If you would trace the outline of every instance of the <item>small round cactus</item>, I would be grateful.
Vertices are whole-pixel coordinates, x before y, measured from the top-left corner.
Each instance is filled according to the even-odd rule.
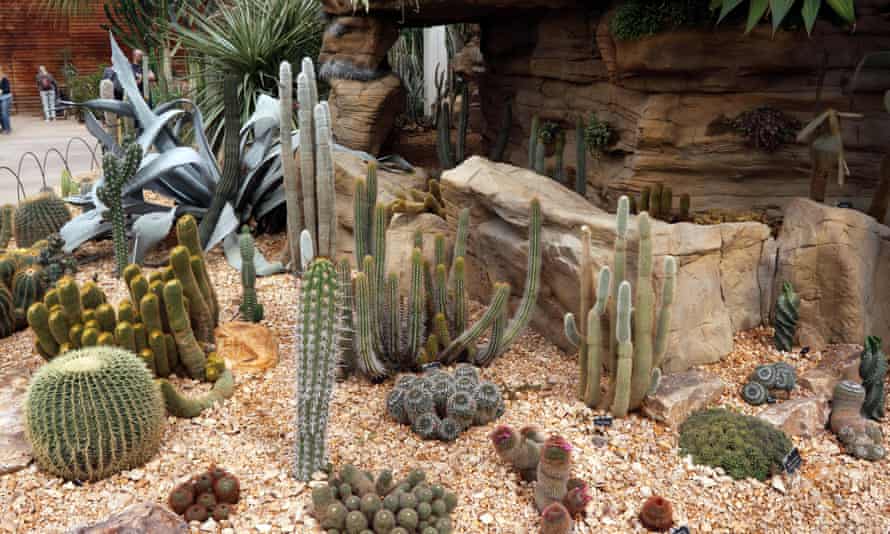
[[[656,495],[648,498],[644,503],[639,514],[640,519],[644,527],[652,531],[667,531],[673,524],[672,506],[669,501],[660,496]]]
[[[401,424],[408,424],[410,421],[405,406],[405,400],[409,391],[408,387],[396,387],[388,393],[386,400],[386,407],[387,413],[392,419]]]
[[[775,388],[776,376],[776,370],[774,366],[767,364],[758,366],[749,378],[750,381],[757,382],[769,389]]]
[[[453,373],[454,379],[458,379],[462,377],[467,377],[471,379],[475,382],[478,382],[479,380],[478,368],[472,365],[468,364],[460,364],[455,367]]]
[[[743,386],[741,395],[747,403],[756,406],[761,405],[768,401],[768,392],[765,386],[758,382],[749,382]]]
[[[442,422],[436,414],[431,412],[430,412],[419,415],[412,425],[412,430],[420,437],[425,440],[433,439],[439,436],[440,428]]]
[[[425,388],[418,384],[420,378],[409,390],[404,402],[404,407],[409,419],[413,422],[421,414],[434,412],[434,402],[431,393]]]
[[[461,376],[459,377],[455,377],[454,386],[456,391],[463,391],[472,394],[475,390],[479,380],[469,376]]]
[[[213,482],[213,490],[219,502],[231,504],[237,504],[240,497],[240,487],[238,479],[232,475],[228,474]]]
[[[373,521],[373,527],[375,532],[390,532],[396,525],[396,518],[393,512],[388,509],[382,509],[375,513]]]
[[[348,513],[345,520],[346,531],[350,534],[357,534],[366,529],[368,525],[368,521],[364,514],[355,510]]]
[[[361,505],[361,499],[355,495],[351,495],[343,500],[344,505],[346,506],[347,510],[352,511],[356,511],[360,509]]]
[[[184,515],[186,521],[197,521],[202,522],[207,520],[209,516],[207,508],[199,504],[192,504],[186,511]]]
[[[397,519],[398,525],[410,531],[412,531],[417,528],[419,520],[417,513],[415,510],[408,508],[402,508],[397,515]]]
[[[198,496],[196,500],[196,503],[201,505],[210,510],[217,504],[217,500],[214,494],[209,492],[207,493],[203,493]]]
[[[181,484],[172,491],[168,499],[168,504],[173,511],[180,515],[184,515],[186,511],[195,501],[195,496],[192,484],[185,483],[187,484]]]
[[[456,419],[452,417],[443,418],[439,424],[437,436],[443,441],[448,442],[455,441],[464,427],[464,425]]]
[[[447,412],[449,417],[454,419],[460,423],[463,428],[469,427],[475,418],[477,406],[474,398],[472,392],[458,390],[448,399],[447,408]]]
[[[230,505],[226,503],[218,503],[213,509],[211,515],[215,521],[221,521],[229,518],[231,514],[232,510]]]
[[[484,425],[494,420],[498,417],[498,411],[502,404],[503,400],[499,389],[494,383],[485,381],[479,383],[474,393],[474,399],[477,406],[477,410],[474,419],[474,424],[479,425]]]

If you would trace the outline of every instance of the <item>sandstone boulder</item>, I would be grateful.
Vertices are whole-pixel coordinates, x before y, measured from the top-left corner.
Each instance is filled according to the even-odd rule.
[[[250,322],[232,321],[219,325],[215,330],[215,335],[218,354],[226,360],[227,367],[237,372],[261,372],[277,365],[279,360],[279,340],[277,335],[266,326]]]
[[[340,79],[330,80],[331,89],[328,100],[330,107],[334,137],[337,142],[350,148],[377,155],[390,135],[397,115],[404,110],[406,103],[406,95],[400,79],[397,75],[390,73],[379,78],[368,81]]]
[[[724,390],[725,384],[720,378],[697,370],[691,370],[683,372],[663,376],[656,393],[645,398],[643,406],[643,413],[653,419],[676,429],[690,414],[707,407],[711,404],[718,401]]]
[[[825,429],[830,413],[829,405],[826,398],[818,396],[784,401],[767,407],[759,413],[758,417],[770,423],[784,431],[787,435],[805,438],[812,437]]]
[[[850,380],[858,383],[862,381],[859,373],[860,357],[862,350],[862,345],[846,344],[844,345],[833,345],[826,348],[822,353],[821,359],[817,365],[800,376],[798,382],[801,387],[812,392],[817,396],[829,399],[833,396],[834,387],[842,380]]]
[[[890,228],[878,223],[872,218],[856,210],[832,207],[805,199],[795,199],[786,206],[784,221],[778,240],[777,269],[774,288],[778,288],[784,280],[790,282],[801,298],[800,315],[797,331],[798,344],[819,351],[830,343],[862,343],[867,335],[876,335],[886,340],[890,337]]]
[[[578,265],[581,251],[580,226],[590,226],[593,236],[593,259],[596,269],[613,263],[615,217],[593,206],[578,195],[554,181],[524,169],[473,157],[457,168],[443,174],[442,183],[449,223],[453,228],[459,208],[471,207],[471,229],[468,250],[468,284],[472,295],[487,302],[493,282],[503,280],[511,283],[516,302],[522,291],[526,274],[527,231],[529,202],[535,197],[540,199],[544,218],[542,286],[532,325],[550,340],[565,348],[570,348],[563,336],[562,316],[568,311],[576,312],[578,305]],[[706,226],[653,222],[653,246],[655,259],[656,293],[660,294],[664,256],[671,255],[678,257],[679,269],[673,315],[664,367],[667,372],[683,371],[696,364],[716,362],[733,349],[733,332],[758,325],[769,311],[762,307],[760,290],[761,258],[771,240],[769,227],[758,223],[741,223]],[[629,226],[628,280],[636,281],[636,223],[633,217]]]
[[[143,502],[128,507],[122,511],[114,514],[104,520],[89,526],[79,527],[72,530],[68,534],[162,534],[189,533],[189,527],[180,517],[158,504],[154,503]]]
[[[398,37],[398,29],[393,21],[377,17],[341,16],[333,19],[327,27],[324,34],[319,59],[321,66],[320,75],[323,79],[330,80],[338,78],[347,79],[361,79],[368,80],[376,77],[387,53]]]
[[[0,375],[0,476],[18,471],[26,467],[32,461],[31,446],[25,437],[24,426],[23,404],[25,401],[28,382],[28,377],[24,374],[6,372]]]

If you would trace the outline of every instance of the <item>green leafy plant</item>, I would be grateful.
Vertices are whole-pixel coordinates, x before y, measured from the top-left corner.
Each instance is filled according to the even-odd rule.
[[[781,470],[783,459],[792,448],[792,443],[783,432],[764,420],[722,409],[709,409],[694,413],[680,427],[680,455],[691,455],[694,462],[724,469],[728,475],[735,479],[755,478],[761,481]]]
[[[851,24],[855,24],[855,0],[805,0],[801,2],[794,0],[749,0],[745,32],[749,33],[760,22],[769,15],[774,32],[780,27],[790,14],[794,12],[795,3],[800,5],[799,15],[803,20],[807,33],[811,33],[817,18],[823,5],[827,5],[835,15],[845,22]],[[713,10],[719,9],[718,23],[723,20],[741,5],[746,4],[745,0],[711,0],[710,5]]]

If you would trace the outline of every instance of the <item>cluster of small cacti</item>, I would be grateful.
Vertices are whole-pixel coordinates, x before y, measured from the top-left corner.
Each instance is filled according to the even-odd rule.
[[[460,433],[471,426],[485,425],[500,417],[504,411],[504,402],[499,388],[492,382],[480,381],[477,368],[466,363],[456,366],[453,375],[440,370],[433,370],[421,376],[402,375],[386,399],[387,416],[399,423],[409,425],[415,433],[424,439],[437,439],[443,441],[454,441]]]
[[[535,490],[535,502],[542,519],[540,532],[550,534],[568,534],[573,529],[573,519],[584,515],[586,507],[591,499],[588,484],[580,478],[571,478],[572,462],[572,446],[561,436],[553,435],[548,438],[535,426],[524,427],[519,433],[507,425],[500,425],[490,434],[490,438],[499,457],[519,473],[523,480],[536,481]]]
[[[774,338],[776,348],[781,351],[788,352],[792,350],[797,323],[799,318],[800,296],[794,291],[790,282],[785,281],[782,288],[782,292],[778,298],[776,304],[774,324],[775,329]]]
[[[301,241],[301,255],[308,264],[303,273],[298,309],[299,316],[297,336],[298,340],[297,393],[297,442],[294,457],[294,476],[300,481],[308,481],[326,462],[326,435],[329,405],[332,396],[338,362],[341,358],[343,346],[340,341],[343,316],[341,312],[342,293],[340,274],[329,259],[321,257],[310,260],[312,246],[308,231],[304,229]]]
[[[565,315],[565,333],[569,341],[579,348],[580,378],[578,395],[590,407],[609,407],[615,417],[623,417],[640,407],[646,395],[657,389],[661,374],[660,368],[666,348],[678,265],[674,257],[666,256],[664,264],[664,280],[660,308],[656,311],[656,300],[653,288],[653,259],[651,225],[648,214],[644,212],[637,217],[639,240],[637,267],[636,299],[632,302],[630,282],[625,279],[629,200],[627,196],[622,196],[618,203],[617,228],[613,270],[604,265],[594,279],[591,251],[591,231],[586,226],[582,228],[582,256],[580,266],[581,287],[579,325],[571,312]],[[600,379],[603,363],[611,375],[610,386],[607,396],[601,396]],[[609,319],[609,343],[603,343],[602,318],[608,312]],[[596,299],[591,304],[591,294]],[[604,347],[610,348],[604,354]]]
[[[25,404],[25,430],[36,460],[41,469],[68,480],[99,480],[117,472],[141,466],[155,455],[159,447],[164,425],[164,401],[150,373],[139,358],[128,351],[113,347],[88,347],[62,355],[40,368],[32,379]]]
[[[245,225],[239,238],[239,244],[242,263],[241,277],[242,281],[242,301],[239,309],[241,316],[244,320],[257,323],[262,320],[264,316],[263,304],[259,303],[255,286],[256,278],[256,271],[254,262],[255,250],[255,244],[249,228]]]
[[[329,478],[328,484],[312,490],[313,514],[325,532],[343,534],[449,534],[454,531],[450,515],[457,506],[457,496],[439,485],[428,483],[424,470],[414,469],[401,482],[394,481],[392,471],[382,470],[375,479],[372,473],[360,470],[352,465],[346,465],[341,468],[337,477]]]
[[[551,177],[558,182],[567,186],[573,186],[575,191],[582,196],[586,196],[587,180],[587,162],[588,144],[585,127],[581,118],[576,121],[575,132],[576,175],[574,185],[568,184],[568,175],[565,165],[565,159],[566,133],[558,123],[552,122],[541,122],[538,116],[532,118],[528,157],[528,167],[537,173],[543,175],[547,175],[546,158],[548,147],[553,147],[555,161]]]
[[[790,394],[796,384],[797,376],[794,367],[784,361],[771,364],[758,365],[748,378],[748,382],[742,388],[741,395],[747,403],[755,406],[765,404],[770,398],[770,392],[774,390],[782,390]]]
[[[186,521],[197,521],[202,522],[210,518],[216,521],[227,520],[233,512],[240,499],[240,483],[236,477],[222,468],[212,466],[207,471],[193,477],[188,481],[178,485],[172,490],[168,498],[168,504],[171,510],[184,517]]]
[[[36,195],[23,199],[16,208],[12,218],[14,235],[18,248],[30,248],[35,243],[59,231],[63,225],[69,221],[71,217],[70,213],[64,201],[51,191],[42,191]]]
[[[837,436],[847,453],[857,458],[872,461],[883,459],[886,455],[886,449],[883,445],[883,434],[879,424],[870,420],[862,413],[863,405],[866,399],[866,391],[864,387],[856,382],[844,380],[838,383],[834,388],[832,402],[832,409],[829,421],[829,427]]]
[[[43,269],[49,284],[54,284],[64,276],[76,273],[78,265],[76,259],[70,254],[66,253],[63,249],[65,242],[59,234],[55,233],[46,238],[47,245],[39,249],[39,253],[37,258],[37,262]]]
[[[674,524],[672,504],[663,497],[657,495],[653,495],[646,500],[640,510],[639,518],[644,527],[648,530],[658,532],[667,532]]]
[[[0,256],[0,337],[5,337],[17,330],[27,327],[26,312],[30,305],[41,300],[51,283],[46,269],[40,265],[40,261],[44,252],[48,247],[48,241],[42,240],[35,243],[33,247],[29,248],[10,249]],[[8,301],[11,308],[11,314],[5,313]]]
[[[652,186],[645,186],[642,191],[638,202],[635,196],[630,197],[630,210],[632,214],[647,212],[651,217],[668,222],[680,222],[691,221],[691,196],[685,193],[680,197],[679,210],[675,213],[673,207],[673,192],[671,187],[659,182]]]
[[[469,86],[466,81],[461,80],[447,79],[448,73],[444,70],[440,72],[437,65],[435,76],[435,82],[437,93],[437,103],[436,118],[437,136],[436,141],[438,158],[442,170],[450,169],[463,162],[466,158],[466,145],[469,122],[470,97]],[[461,104],[458,118],[456,142],[452,144],[451,135],[452,114],[455,107],[458,92],[461,99]],[[451,85],[456,85],[455,91],[450,89]]]
[[[119,278],[128,264],[128,243],[126,233],[126,224],[123,206],[123,187],[134,177],[142,162],[143,154],[142,146],[134,142],[123,146],[123,155],[117,156],[111,151],[106,152],[103,158],[103,176],[101,185],[97,188],[96,196],[107,208],[112,227],[112,233],[116,270],[116,274]]]
[[[542,217],[538,199],[532,200],[530,209],[528,265],[524,295],[514,317],[507,323],[509,284],[497,283],[490,306],[476,323],[470,325],[465,287],[465,266],[466,244],[469,231],[469,209],[460,212],[453,254],[449,263],[443,235],[436,235],[434,264],[425,262],[422,255],[423,234],[416,233],[410,263],[410,287],[406,304],[402,299],[397,272],[386,274],[386,237],[389,218],[385,204],[377,202],[376,164],[369,165],[367,180],[357,179],[354,198],[355,254],[360,270],[356,277],[354,294],[355,366],[366,376],[374,380],[381,380],[399,371],[414,371],[423,364],[438,361],[449,364],[464,360],[482,367],[488,365],[509,347],[529,322],[535,304],[540,283]],[[491,333],[488,344],[477,346],[475,342],[490,328]]]
[[[859,372],[866,395],[863,405],[862,412],[865,417],[876,420],[881,420],[884,416],[885,393],[884,383],[888,370],[888,364],[887,357],[881,349],[881,338],[874,336],[868,336],[865,342],[864,349],[861,354]]]
[[[406,193],[401,191],[396,194],[396,199],[386,207],[389,213],[396,213],[417,214],[426,212],[435,214],[441,217],[445,217],[444,203],[441,194],[441,189],[437,180],[429,180],[428,185],[429,190],[425,192],[411,187]]]

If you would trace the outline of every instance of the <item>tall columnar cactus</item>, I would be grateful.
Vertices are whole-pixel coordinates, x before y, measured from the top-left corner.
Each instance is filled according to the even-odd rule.
[[[572,447],[562,436],[550,436],[541,448],[539,463],[537,467],[537,482],[535,488],[535,499],[538,511],[541,512],[550,505],[562,502],[568,491],[567,484],[571,475],[572,461],[571,457]]]
[[[16,207],[10,204],[6,204],[0,207],[0,249],[6,249],[13,233],[13,219],[15,208]]]
[[[13,226],[16,243],[19,248],[26,248],[52,234],[57,233],[62,226],[70,220],[71,216],[64,201],[51,191],[43,191],[35,195],[23,199],[18,205],[13,216]]]
[[[537,149],[539,142],[540,119],[536,114],[532,119],[530,127],[530,134],[528,150],[528,163],[527,167],[530,169],[534,169],[536,160]]]
[[[331,119],[329,107],[327,102],[322,102],[316,105],[314,112],[314,117],[316,128],[316,174],[315,181],[317,200],[317,224],[318,232],[317,251],[319,255],[333,259],[336,253],[337,219],[335,204],[336,199],[335,186],[335,176],[333,160],[333,143]]]
[[[881,338],[874,336],[867,336],[861,357],[859,371],[866,394],[862,408],[863,415],[871,419],[880,420],[884,417],[884,405],[885,399],[884,382],[888,369],[887,357],[881,349]]]
[[[103,180],[97,191],[98,198],[108,209],[112,225],[112,233],[114,246],[116,269],[116,274],[119,278],[127,264],[128,248],[125,217],[122,204],[123,197],[122,190],[125,184],[136,174],[142,161],[143,153],[141,146],[135,143],[131,143],[125,147],[123,157],[118,157],[110,152],[106,153],[103,159]]]
[[[464,269],[470,210],[462,210],[458,223],[458,230],[450,265],[446,263],[444,239],[436,238],[436,265],[425,264],[421,251],[423,236],[417,235],[410,263],[410,285],[406,303],[402,303],[397,273],[385,273],[387,212],[383,204],[371,205],[376,198],[376,179],[371,165],[367,182],[357,180],[355,199],[355,248],[361,271],[355,279],[355,342],[357,366],[361,372],[373,380],[382,379],[397,371],[415,369],[422,363],[438,360],[448,363],[464,360],[482,366],[488,365],[515,340],[528,323],[535,306],[540,280],[541,252],[540,244],[541,218],[540,203],[536,200],[532,201],[529,229],[529,256],[525,292],[515,315],[508,324],[506,314],[509,286],[497,283],[489,308],[474,325],[468,325]],[[476,342],[490,328],[491,335],[487,344],[477,347]]]
[[[293,76],[291,64],[285,61],[280,64],[279,79],[280,121],[280,142],[282,158],[283,181],[286,200],[287,222],[287,250],[290,262],[290,270],[295,273],[299,268],[299,237],[303,229],[302,210],[299,200],[299,182],[298,169],[293,154],[293,142],[292,138],[294,126],[293,119]]]
[[[787,352],[792,350],[796,327],[799,316],[800,297],[793,289],[791,283],[787,281],[783,283],[782,292],[777,301],[776,305],[774,326],[775,330],[774,338],[776,349]]]
[[[315,143],[316,127],[314,121],[314,112],[318,99],[314,65],[311,59],[304,58],[302,64],[302,70],[297,79],[297,85],[299,109],[298,113],[300,142],[299,148],[300,158],[300,178],[304,207],[303,211],[304,221],[304,228],[308,230],[313,243],[318,243],[318,215],[316,209],[316,196]]]
[[[329,405],[335,381],[335,372],[340,356],[341,315],[340,310],[342,292],[337,271],[333,263],[324,257],[313,261],[303,276],[299,306],[299,316],[298,331],[299,343],[297,387],[298,426],[294,465],[294,475],[298,480],[308,481],[316,471],[321,470],[326,460],[326,434]]]
[[[249,228],[245,225],[240,236],[239,241],[242,264],[241,279],[242,277],[242,302],[239,308],[240,314],[244,320],[252,322],[258,322],[263,319],[264,313],[262,304],[258,302],[257,294],[255,289],[256,273],[254,263],[255,246],[253,238],[250,233]]]
[[[632,286],[624,277],[626,266],[626,238],[629,203],[627,196],[619,200],[615,254],[613,270],[603,266],[595,279],[596,299],[592,308],[589,299],[592,276],[592,263],[589,251],[590,229],[582,228],[581,288],[580,317],[586,317],[585,324],[579,329],[574,313],[567,313],[564,319],[566,336],[571,343],[579,347],[581,378],[579,382],[579,396],[590,407],[611,406],[614,415],[621,417],[641,406],[643,399],[657,387],[661,375],[660,366],[666,350],[676,281],[677,267],[675,258],[667,256],[664,263],[664,278],[660,307],[656,310],[652,268],[653,264],[651,226],[647,213],[642,213],[638,219],[639,249],[636,299],[632,297]],[[602,399],[600,392],[600,371],[604,362],[611,375],[609,395]],[[609,344],[602,341],[602,322],[607,308],[615,310],[609,321]],[[607,346],[609,352],[602,354]]]
[[[140,466],[153,457],[158,450],[164,426],[164,404],[160,392],[148,370],[139,358],[124,349],[108,347],[92,347],[71,352],[52,361],[40,368],[32,379],[25,405],[25,429],[38,465],[45,471],[68,480],[99,480],[120,471]]]
[[[461,101],[461,106],[459,111],[455,144],[451,139],[451,122],[453,110],[450,104],[449,95],[444,88],[446,84],[440,79],[437,83],[437,97],[439,102],[437,120],[437,152],[441,168],[445,170],[450,169],[463,162],[466,157],[466,141],[468,132],[470,99],[469,85],[462,81],[458,83]]]
[[[578,117],[576,124],[575,138],[576,150],[576,170],[575,191],[584,198],[586,196],[587,184],[587,147],[585,137],[585,127],[583,118]]]

